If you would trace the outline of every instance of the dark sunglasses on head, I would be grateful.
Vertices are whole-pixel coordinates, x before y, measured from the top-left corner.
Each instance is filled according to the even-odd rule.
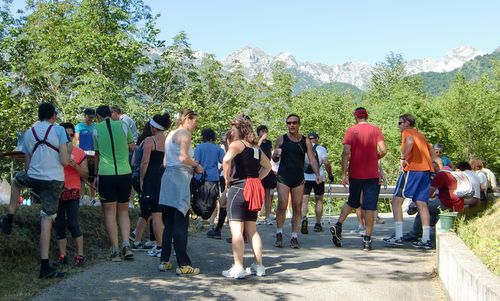
[[[286,123],[287,125],[298,124],[298,121],[287,121]]]

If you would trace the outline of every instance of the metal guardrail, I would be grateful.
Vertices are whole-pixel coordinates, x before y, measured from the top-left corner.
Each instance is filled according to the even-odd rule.
[[[325,184],[325,192],[324,197],[327,198],[348,198],[349,194],[349,192],[348,188],[340,184]],[[379,199],[392,198],[394,192],[395,186],[388,186],[385,189],[382,185],[379,195]],[[273,194],[277,197],[277,191],[275,190]]]

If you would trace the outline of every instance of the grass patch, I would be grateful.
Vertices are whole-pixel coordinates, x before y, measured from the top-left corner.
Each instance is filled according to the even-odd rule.
[[[469,220],[460,220],[457,227],[457,234],[472,251],[483,263],[488,269],[498,276],[500,276],[500,231],[497,229],[500,224],[500,199],[497,199],[491,207],[490,207],[477,217]]]
[[[0,232],[0,280],[0,293],[0,300],[27,300],[41,290],[60,281],[60,279],[38,279],[40,265],[39,253],[40,219],[39,214],[40,206],[21,206],[15,215],[13,229],[11,235],[6,235]],[[85,206],[80,208],[80,224],[84,237],[84,250],[87,261],[83,267],[75,268],[70,265],[62,269],[71,275],[82,271],[97,263],[107,260],[109,253],[109,244],[103,222],[102,209],[98,207],[89,207]],[[67,249],[68,259],[72,259],[75,254],[75,245],[69,232]],[[53,234],[49,259],[52,263],[58,256],[58,251],[54,235]],[[139,213],[139,209],[131,209],[129,212],[132,224],[135,225]],[[7,213],[7,206],[3,205],[0,208],[0,214]]]

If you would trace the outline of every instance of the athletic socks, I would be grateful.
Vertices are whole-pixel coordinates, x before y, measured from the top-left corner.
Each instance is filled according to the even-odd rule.
[[[430,227],[428,226],[423,226],[422,229],[422,242],[424,242],[424,243],[430,240]]]
[[[291,238],[298,238],[298,236],[297,232],[292,232],[291,234]]]
[[[403,236],[403,223],[402,221],[400,222],[395,222],[395,238],[397,239],[401,239]]]
[[[281,233],[282,235],[283,231],[283,228],[277,228],[276,230],[276,234],[280,234]]]

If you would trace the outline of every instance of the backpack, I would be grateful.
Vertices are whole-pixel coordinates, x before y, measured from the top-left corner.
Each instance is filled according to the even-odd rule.
[[[311,174],[315,173],[308,159],[307,153],[305,154],[304,169],[304,173]],[[316,150],[318,144],[316,144],[313,146],[313,150],[317,163],[318,161],[318,167],[322,166],[321,165],[321,163],[319,160],[319,156]]]
[[[469,178],[465,172],[447,171],[444,172],[448,172],[453,175],[457,183],[457,187],[455,191],[455,193],[460,199],[473,197],[475,192],[471,182]]]
[[[198,180],[194,177],[192,178],[191,183],[191,207],[194,213],[204,219],[209,219],[216,207],[216,203],[219,192],[219,187],[217,182],[206,181],[207,174],[203,173],[202,177]]]

